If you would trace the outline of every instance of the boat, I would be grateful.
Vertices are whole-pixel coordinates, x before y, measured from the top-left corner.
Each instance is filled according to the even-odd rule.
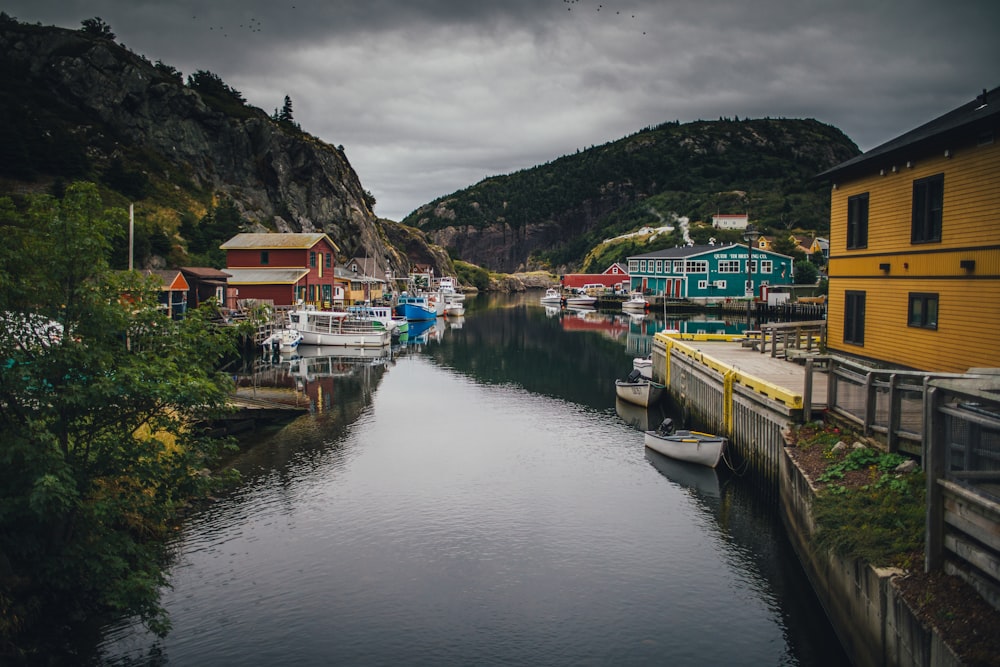
[[[640,292],[633,292],[628,299],[622,303],[622,310],[628,312],[645,312],[649,307],[649,302]]]
[[[721,458],[727,442],[725,437],[694,431],[675,429],[672,419],[666,417],[657,429],[645,432],[644,442],[646,447],[663,455],[677,460],[706,466],[714,469]]]
[[[303,339],[302,333],[294,329],[279,329],[263,340],[261,344],[265,351],[277,352],[293,350],[297,348]]]
[[[292,311],[288,314],[289,322],[303,337],[300,345],[364,347],[382,347],[391,343],[391,336],[388,330],[381,326],[376,327],[374,321],[355,318],[345,311],[324,311],[308,309]]]
[[[570,296],[566,297],[565,302],[568,307],[592,307],[597,303],[597,298],[593,296],[584,294],[575,294]]]
[[[633,358],[633,369],[638,370],[643,378],[652,379],[652,360],[650,355],[646,357]]]
[[[465,300],[465,295],[457,290],[457,285],[455,279],[451,277],[441,277],[439,284],[439,294],[443,297],[446,304],[456,302],[461,302]]]
[[[558,306],[562,304],[563,297],[560,291],[554,288],[550,288],[546,290],[545,295],[540,298],[540,303],[543,305]]]
[[[460,302],[452,302],[450,303],[446,303],[445,308],[445,313],[449,318],[456,317],[460,317],[464,315],[465,311],[463,304]]]
[[[436,306],[425,296],[421,296],[409,295],[403,292],[400,296],[395,309],[395,313],[403,317],[409,322],[431,320],[437,317]]]
[[[615,380],[616,395],[623,400],[644,407],[648,407],[657,403],[665,389],[665,385],[657,383],[649,379],[644,378],[638,370],[633,369],[625,380]]]
[[[398,316],[393,313],[393,309],[389,306],[377,306],[364,304],[362,305],[351,306],[346,309],[351,316],[364,320],[370,320],[375,323],[377,329],[380,326],[389,331],[392,337],[397,337],[408,330],[408,320],[402,316]]]

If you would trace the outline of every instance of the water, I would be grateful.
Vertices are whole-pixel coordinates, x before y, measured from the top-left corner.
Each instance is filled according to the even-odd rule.
[[[306,387],[314,412],[265,437],[235,462],[245,478],[240,487],[189,519],[178,537],[170,588],[163,596],[174,630],[160,641],[128,621],[108,629],[101,650],[105,663],[177,665],[786,665],[845,664],[845,658],[786,540],[772,502],[762,500],[745,478],[670,461],[643,448],[640,425],[660,418],[616,404],[612,379],[628,374],[632,359],[662,322],[630,323],[627,318],[550,316],[532,296],[470,299],[461,329],[440,322],[387,363],[334,364],[335,377],[313,377]]]

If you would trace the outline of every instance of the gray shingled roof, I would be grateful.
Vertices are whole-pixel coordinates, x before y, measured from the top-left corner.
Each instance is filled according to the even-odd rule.
[[[228,268],[224,270],[230,277],[228,281],[229,285],[250,284],[293,284],[309,273],[309,269],[276,269],[254,268]]]
[[[973,136],[980,131],[995,127],[997,117],[1000,112],[1000,86],[978,96],[973,100],[935,119],[883,144],[817,175],[815,178],[827,178],[847,172],[863,169],[870,162],[875,162],[882,158],[887,160],[895,154],[911,150],[918,145],[925,144],[930,149],[945,148],[949,142],[961,137]]]
[[[219,247],[224,250],[237,249],[309,249],[322,239],[325,238],[335,250],[339,250],[332,240],[325,233],[240,233],[227,241]]]

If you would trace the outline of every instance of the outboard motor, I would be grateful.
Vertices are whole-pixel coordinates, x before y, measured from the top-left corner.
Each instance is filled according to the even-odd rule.
[[[660,435],[669,436],[675,434],[675,427],[672,419],[668,417],[662,421],[657,430]]]
[[[627,377],[627,381],[631,383],[638,382],[641,377],[641,372],[637,369],[633,369]]]

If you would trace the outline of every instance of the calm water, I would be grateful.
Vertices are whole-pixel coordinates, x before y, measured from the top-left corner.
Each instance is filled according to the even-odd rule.
[[[672,462],[644,449],[639,427],[660,417],[616,405],[612,379],[624,376],[661,322],[630,323],[628,318],[547,314],[534,295],[470,299],[465,320],[453,328],[441,321],[386,362],[313,360],[298,377],[286,374],[287,364],[258,379],[283,383],[314,411],[260,440],[234,463],[244,475],[243,485],[188,521],[177,541],[171,589],[163,592],[174,630],[161,641],[126,623],[108,630],[102,650],[106,663],[190,665],[780,665],[845,664],[845,658],[788,545],[772,504],[760,498],[749,479]]]

